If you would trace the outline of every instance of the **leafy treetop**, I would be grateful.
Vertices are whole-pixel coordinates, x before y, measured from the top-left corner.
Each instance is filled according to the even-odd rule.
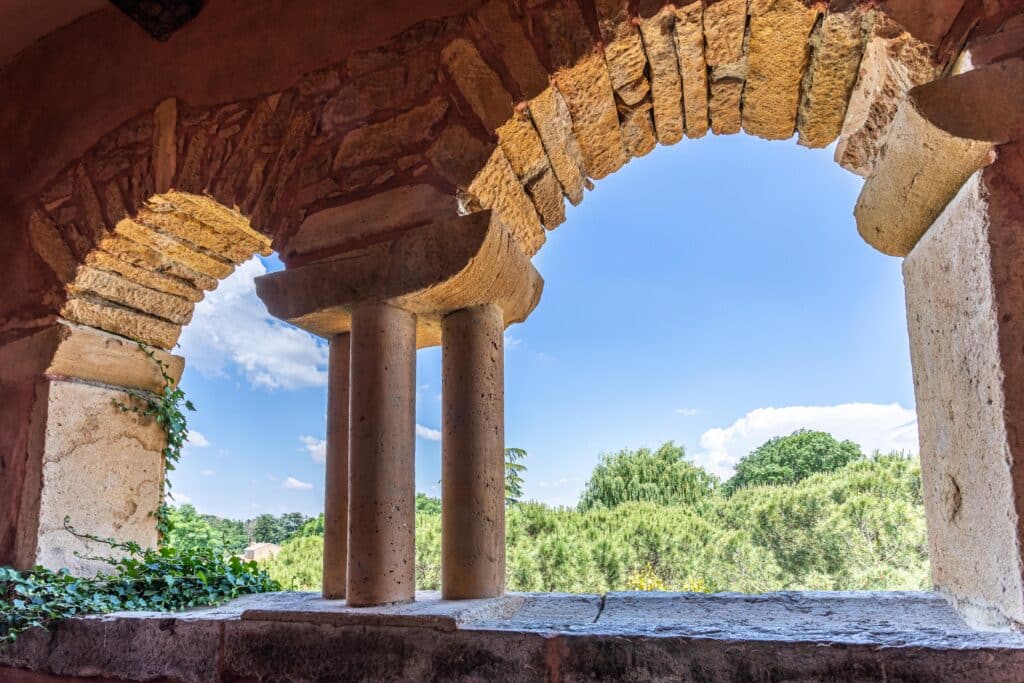
[[[852,462],[863,459],[864,455],[857,444],[848,440],[840,442],[826,432],[801,429],[789,435],[771,439],[740,460],[736,467],[736,474],[725,483],[724,490],[729,495],[743,487],[758,485],[788,485],[797,483],[814,474],[835,471]]]
[[[579,510],[584,511],[596,508],[612,508],[627,502],[650,502],[662,505],[687,506],[707,498],[718,485],[718,478],[688,460],[684,448],[669,441],[655,451],[645,448],[633,451],[627,449],[614,454],[605,454],[588,481],[579,504]]]

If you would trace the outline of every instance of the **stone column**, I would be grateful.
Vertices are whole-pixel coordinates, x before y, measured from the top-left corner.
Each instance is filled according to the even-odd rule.
[[[351,387],[349,485],[349,522],[347,600],[350,606],[367,606],[414,600],[415,595],[415,485],[414,480],[416,317],[412,313],[384,303],[363,303],[353,308],[351,328]]]
[[[442,595],[445,600],[494,597],[504,594],[505,587],[504,426],[504,399],[503,314],[499,306],[491,304],[459,310],[445,317],[442,324],[443,373],[442,512]]]
[[[972,625],[983,628],[1005,628],[1024,624],[1024,325],[1024,142],[997,146],[998,161],[972,176],[904,261],[908,321],[920,436],[923,494],[927,517],[932,578],[936,588],[948,596]]]
[[[345,598],[347,576],[348,544],[349,413],[350,361],[350,334],[344,333],[330,339],[325,476],[323,583],[322,596],[327,599]]]

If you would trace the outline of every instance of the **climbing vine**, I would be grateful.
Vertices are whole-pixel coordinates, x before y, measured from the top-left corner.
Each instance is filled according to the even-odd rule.
[[[162,452],[164,475],[160,479],[161,483],[157,508],[151,513],[156,519],[159,538],[163,540],[171,530],[169,498],[173,500],[169,473],[175,470],[188,436],[186,411],[195,411],[194,405],[189,401],[173,377],[168,374],[169,365],[156,356],[156,352],[142,341],[137,341],[138,346],[157,366],[163,382],[160,392],[156,394],[136,389],[126,391],[142,405],[114,400],[114,405],[122,411],[135,413],[143,417],[155,419],[165,432],[166,444]]]
[[[192,607],[218,605],[241,595],[280,590],[280,586],[253,562],[245,562],[236,556],[228,556],[212,549],[179,549],[168,547],[144,549],[134,542],[123,542],[78,532],[65,517],[64,528],[77,537],[107,546],[122,557],[89,557],[110,564],[113,570],[90,578],[74,576],[65,569],[54,571],[38,566],[31,571],[20,572],[8,567],[0,567],[0,647],[15,641],[20,633],[35,627],[48,629],[66,618],[126,610],[177,611]]]

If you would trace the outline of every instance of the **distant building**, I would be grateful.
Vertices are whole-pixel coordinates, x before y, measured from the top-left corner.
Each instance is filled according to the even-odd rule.
[[[242,556],[245,561],[263,561],[274,557],[281,551],[281,546],[273,543],[259,542],[261,543],[255,543],[247,547],[243,550]]]

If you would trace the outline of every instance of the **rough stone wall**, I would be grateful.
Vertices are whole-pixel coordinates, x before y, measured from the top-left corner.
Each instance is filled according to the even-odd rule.
[[[1019,275],[1024,209],[1020,199],[1024,167],[1019,143],[999,147],[999,161],[973,176],[904,261],[908,319],[921,443],[922,472],[934,583],[954,600],[971,622],[984,627],[1005,627],[1006,623],[1024,624],[1024,577],[1021,514],[1024,502],[1024,446],[1019,435],[1024,408],[1020,387],[1024,371],[1017,320],[1024,301],[1024,283]]]

